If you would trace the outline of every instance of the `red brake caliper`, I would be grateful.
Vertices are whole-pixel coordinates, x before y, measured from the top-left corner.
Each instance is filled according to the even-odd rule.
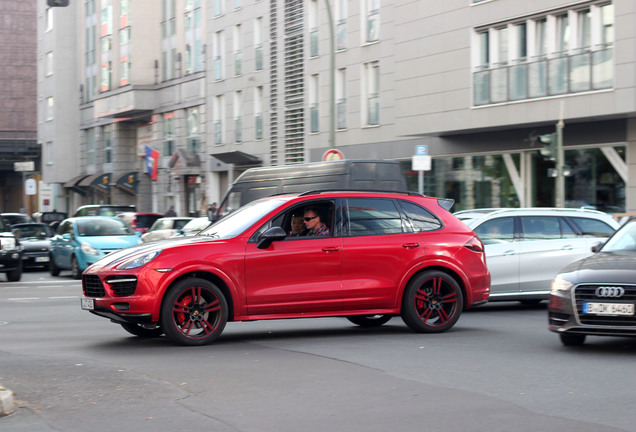
[[[183,297],[181,301],[177,303],[180,306],[185,310],[187,310],[192,303],[192,296],[190,295],[186,295],[188,296]],[[177,319],[178,323],[182,324],[185,322],[186,318],[186,314],[182,312],[178,312],[177,315]]]

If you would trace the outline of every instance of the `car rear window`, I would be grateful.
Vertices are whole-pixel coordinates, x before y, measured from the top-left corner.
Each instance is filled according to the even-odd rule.
[[[143,228],[147,228],[151,226],[155,221],[161,217],[162,216],[156,215],[137,215],[136,217],[136,221],[135,225],[138,227]]]
[[[612,235],[615,230],[610,226],[604,222],[596,219],[575,217],[571,217],[573,218],[569,218],[577,227],[583,236],[590,237],[608,237]]]

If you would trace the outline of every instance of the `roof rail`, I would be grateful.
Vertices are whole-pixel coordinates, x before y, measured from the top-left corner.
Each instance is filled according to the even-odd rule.
[[[385,190],[361,189],[354,189],[338,188],[333,189],[321,189],[311,190],[304,192],[300,193],[299,196],[303,196],[317,194],[332,192],[349,192],[372,193],[378,193],[399,194],[415,196],[427,196],[417,192],[407,191]]]

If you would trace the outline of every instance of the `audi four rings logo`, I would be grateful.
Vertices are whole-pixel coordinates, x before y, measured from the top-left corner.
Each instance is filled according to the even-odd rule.
[[[621,297],[624,295],[625,291],[623,287],[609,287],[601,286],[603,287],[598,287],[595,292],[596,296],[599,297],[612,297],[616,298]]]

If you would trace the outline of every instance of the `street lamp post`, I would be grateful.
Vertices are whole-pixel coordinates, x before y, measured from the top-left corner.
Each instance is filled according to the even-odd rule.
[[[330,148],[336,148],[335,137],[335,45],[334,24],[332,11],[330,3],[330,0],[325,0],[329,24],[330,34],[330,97],[329,101],[330,105],[329,114],[330,114],[329,129],[329,140]]]

